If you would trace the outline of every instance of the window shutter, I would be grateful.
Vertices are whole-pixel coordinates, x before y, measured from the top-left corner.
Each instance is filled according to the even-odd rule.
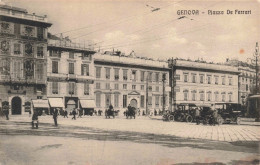
[[[84,75],[84,64],[81,64],[81,75]]]
[[[77,83],[74,83],[74,94],[77,95]]]
[[[52,94],[52,82],[48,82],[48,88],[47,93],[48,91],[47,96]]]
[[[61,87],[59,86],[61,86],[60,82],[57,82],[57,90],[59,95],[60,93],[61,89],[60,91]]]

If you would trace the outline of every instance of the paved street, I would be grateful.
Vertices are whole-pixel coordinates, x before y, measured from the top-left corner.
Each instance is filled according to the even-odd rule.
[[[104,130],[126,131],[157,134],[169,135],[183,138],[200,139],[219,141],[233,142],[240,141],[260,141],[260,126],[241,125],[231,124],[226,124],[218,126],[201,125],[197,125],[194,123],[172,122],[164,122],[158,118],[156,120],[155,118],[143,117],[141,116],[136,119],[125,119],[125,117],[121,116],[114,119],[104,119],[104,116],[85,116],[76,120],[71,120],[71,117],[67,119],[68,118],[59,117],[57,122],[61,125],[77,126],[93,128]],[[9,120],[14,121],[19,121],[28,122],[32,119],[27,116],[14,116]],[[40,116],[39,119],[40,123],[53,123],[52,116]]]
[[[250,164],[259,163],[259,143],[257,138],[259,138],[259,127],[254,126],[236,125],[209,126],[172,122],[164,122],[160,120],[152,119],[145,117],[129,120],[123,118],[107,119],[95,116],[91,117],[85,116],[74,121],[70,118],[66,119],[59,117],[58,119],[59,127],[54,127],[52,116],[44,116],[39,118],[40,122],[40,129],[31,129],[29,116],[11,116],[9,122],[1,118],[0,123],[0,139],[1,143],[0,160],[1,164],[112,164],[161,164],[196,164],[196,162],[218,164],[235,164],[239,163]]]

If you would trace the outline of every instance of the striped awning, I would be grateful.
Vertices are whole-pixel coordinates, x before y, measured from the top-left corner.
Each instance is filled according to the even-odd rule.
[[[33,106],[35,108],[49,108],[48,100],[45,100],[39,99],[37,100],[32,100]]]

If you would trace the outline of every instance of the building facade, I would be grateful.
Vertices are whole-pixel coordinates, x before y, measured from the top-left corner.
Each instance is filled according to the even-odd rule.
[[[169,92],[166,90],[169,85],[169,70],[167,62],[160,61],[156,61],[149,59],[137,57],[134,55],[125,56],[120,54],[114,54],[110,52],[103,54],[96,54],[94,58],[95,70],[95,77],[94,88],[96,107],[97,110],[106,110],[111,103],[115,110],[120,110],[121,113],[126,110],[129,104],[142,112],[146,113],[147,110],[154,111],[156,108],[157,111],[162,110],[164,105],[166,110],[168,108],[169,96]],[[163,84],[163,78],[165,79]]]
[[[51,24],[47,22],[47,16],[39,16],[34,14],[30,14],[24,9],[9,6],[2,4],[0,7],[0,75],[0,101],[2,104],[3,108],[10,108],[10,114],[23,114],[31,109],[31,99],[43,98],[46,94],[46,87],[47,47],[47,32]]]
[[[228,60],[227,58],[226,64],[237,67],[239,72],[238,85],[238,102],[243,105],[245,105],[247,99],[250,94],[255,94],[256,90],[256,71],[255,66],[249,64],[241,61],[235,60]]]
[[[204,62],[196,61],[198,62],[186,60],[175,60],[174,67],[175,72],[174,73],[173,81],[174,91],[173,99],[173,104],[192,103],[197,105],[210,106],[215,103],[238,103],[238,75],[239,73],[237,68],[235,67],[217,64],[212,64]]]
[[[94,108],[94,71],[94,67],[93,54],[95,53],[93,49],[84,47],[84,45],[76,44],[67,39],[61,38],[55,39],[49,39],[48,48],[48,55],[47,60],[48,64],[47,71],[47,80],[48,82],[47,97],[52,108],[56,107],[65,108],[70,112],[74,108]]]

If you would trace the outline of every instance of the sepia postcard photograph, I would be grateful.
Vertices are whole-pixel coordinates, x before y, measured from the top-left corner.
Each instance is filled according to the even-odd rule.
[[[260,56],[259,50],[260,42],[260,0],[0,0],[0,165],[260,165]]]

